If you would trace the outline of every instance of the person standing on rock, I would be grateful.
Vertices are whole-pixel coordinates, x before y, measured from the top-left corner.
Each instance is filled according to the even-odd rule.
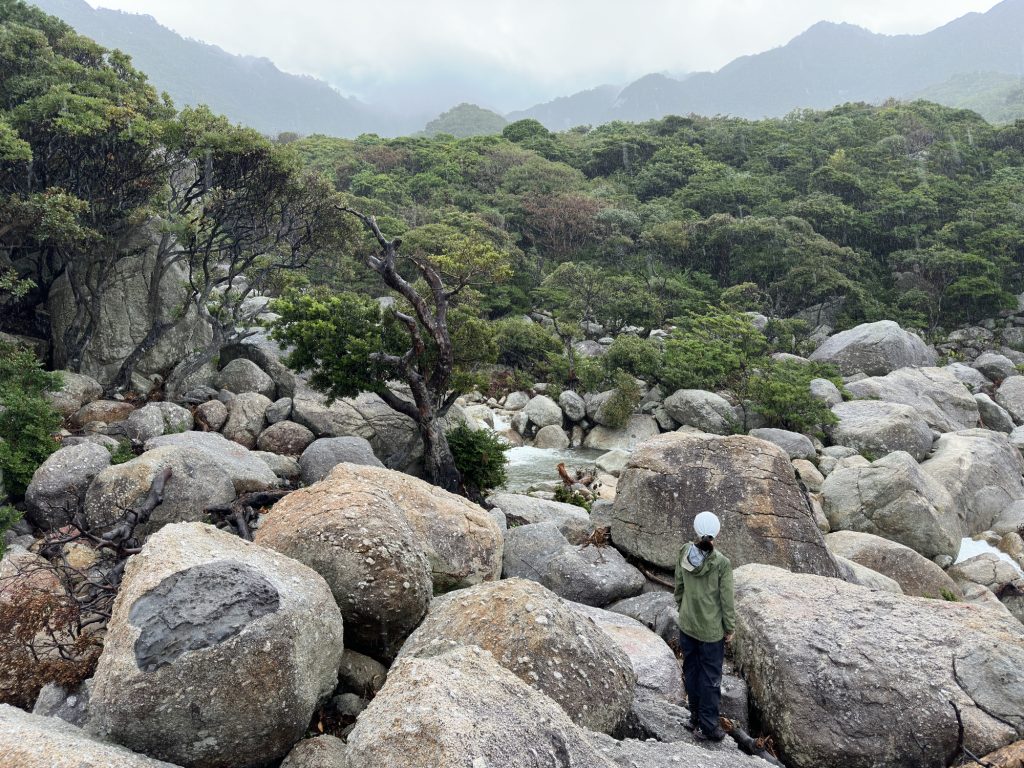
[[[674,597],[679,610],[677,620],[680,631],[680,644],[683,655],[684,681],[691,717],[688,727],[698,739],[719,741],[726,736],[719,723],[721,684],[725,645],[731,642],[735,626],[733,579],[731,563],[727,557],[715,549],[714,540],[721,528],[719,518],[708,510],[696,515],[694,524],[697,540],[682,546],[676,566]]]

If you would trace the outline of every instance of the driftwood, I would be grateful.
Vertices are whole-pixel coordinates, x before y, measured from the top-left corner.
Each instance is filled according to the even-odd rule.
[[[720,722],[722,727],[745,753],[758,757],[780,768],[785,768],[785,765],[772,753],[773,745],[770,737],[755,739],[748,734],[733,721],[727,718],[721,717]]]
[[[138,547],[138,543],[134,538],[134,533],[137,526],[145,524],[150,518],[154,509],[162,503],[166,482],[172,477],[172,471],[170,467],[165,467],[154,479],[148,494],[141,504],[127,510],[117,525],[101,536],[104,545],[127,551]]]
[[[962,764],[962,768],[1024,768],[1024,741],[1018,741],[989,754],[982,758]]]
[[[218,528],[231,528],[234,533],[245,540],[253,540],[252,528],[259,515],[259,510],[273,504],[291,492],[290,490],[275,490],[271,491],[260,491],[242,495],[230,504],[207,508],[206,512],[215,520]]]

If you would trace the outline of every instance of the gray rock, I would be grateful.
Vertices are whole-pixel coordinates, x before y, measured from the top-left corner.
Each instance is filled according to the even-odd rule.
[[[489,495],[486,500],[487,504],[502,510],[511,523],[524,524],[548,522],[554,523],[570,543],[581,544],[595,531],[593,524],[585,509],[571,504],[545,500],[518,494],[500,492]]]
[[[343,764],[347,750],[345,742],[338,738],[327,734],[323,734],[313,738],[305,739],[295,746],[281,765],[281,768],[340,768]]]
[[[255,765],[282,758],[303,734],[318,702],[335,688],[342,650],[342,620],[328,586],[319,575],[297,562],[206,525],[184,524],[167,527],[151,537],[140,554],[129,561],[108,628],[94,679],[90,705],[89,731],[144,753],[184,765]]]
[[[467,417],[475,420],[493,429],[494,425],[494,414],[491,408],[486,405],[478,404],[476,405],[471,405],[465,408],[465,413]]]
[[[195,412],[196,420],[205,425],[213,432],[219,432],[228,420],[228,410],[226,405],[219,400],[211,400],[201,404],[197,407]]]
[[[737,638],[734,646],[754,699],[788,765],[798,768],[829,766],[874,766],[890,768],[927,768],[948,763],[962,731],[963,745],[979,756],[1021,738],[1024,733],[1024,678],[1012,671],[1024,663],[1024,629],[1017,622],[972,607],[944,601],[924,601],[761,565],[749,565],[736,571]],[[964,730],[957,726],[959,710]]]
[[[71,426],[80,429],[86,428],[91,423],[100,422],[107,424],[113,424],[126,420],[135,409],[133,405],[127,402],[112,400],[96,400],[81,407],[71,418]]]
[[[820,493],[824,482],[824,477],[817,467],[809,461],[804,459],[797,459],[793,461],[793,465],[796,476],[806,487],[808,491],[815,494]]]
[[[96,433],[80,436],[64,437],[61,441],[61,447],[69,447],[89,443],[103,447],[111,454],[118,452],[123,447],[127,447],[125,437],[120,441],[112,436]]]
[[[339,680],[340,688],[367,698],[372,698],[383,686],[387,677],[387,669],[378,661],[349,649],[344,650],[339,671]]]
[[[574,768],[610,768],[614,766],[589,744],[582,729],[575,725],[562,707],[506,669],[488,651],[465,646],[424,658],[401,658],[392,669],[387,684],[360,717],[349,737],[345,768],[477,768],[487,766],[526,768],[560,764]]]
[[[1003,380],[996,393],[995,401],[1009,413],[1016,424],[1024,424],[1024,376],[1013,375]]]
[[[144,535],[156,530],[166,523],[203,520],[207,507],[229,504],[238,494],[268,489],[277,486],[278,479],[266,464],[246,450],[215,433],[187,432],[155,438],[147,443],[147,451],[133,460],[106,468],[99,473],[89,487],[85,499],[85,513],[88,523],[100,529],[105,529],[117,522],[125,510],[141,502],[147,495],[154,479],[166,467],[171,467],[172,475],[165,487],[164,500],[154,511],[148,523],[137,531]]]
[[[302,479],[306,486],[321,481],[340,463],[348,463],[380,467],[384,466],[375,456],[369,443],[364,439],[357,437],[339,437],[337,438],[322,438],[313,442],[302,452],[299,462],[302,472]]]
[[[250,449],[256,448],[256,440],[266,426],[265,414],[267,409],[272,403],[269,398],[261,394],[248,392],[240,394],[229,404],[228,409],[229,415],[222,432],[228,439]]]
[[[255,536],[255,542],[304,563],[323,577],[331,589],[344,621],[347,646],[376,658],[391,660],[404,640],[426,614],[432,592],[430,564],[407,518],[394,501],[369,489],[359,489],[325,481],[292,493],[277,503],[265,517]]]
[[[5,704],[0,704],[0,753],[7,768],[177,768],[177,766],[134,753],[120,746],[103,742],[61,719],[31,714]]]
[[[92,683],[90,679],[79,685],[76,689],[69,691],[55,683],[49,683],[41,689],[31,712],[37,716],[58,718],[77,727],[84,727],[88,720],[88,707]]]
[[[904,594],[902,587],[894,580],[854,561],[838,555],[834,555],[840,568],[842,579],[847,582],[872,589],[885,591],[900,595]]]
[[[902,368],[885,376],[869,378],[847,385],[846,389],[857,398],[874,399],[911,406],[931,427],[943,433],[976,427],[979,415],[977,405],[968,389],[954,376],[943,368]]]
[[[97,474],[110,465],[111,454],[106,448],[91,442],[62,448],[51,454],[43,464],[36,469],[26,491],[25,498],[28,519],[36,526],[44,530],[49,530],[69,524],[82,507],[89,486]]]
[[[1000,519],[1016,501],[1024,500],[1024,460],[1007,435],[981,428],[943,435],[937,442],[933,456],[922,464],[922,469],[945,488],[951,495],[962,522],[964,535],[972,535],[992,529],[1000,524]]]
[[[604,454],[597,459],[595,463],[598,469],[617,478],[626,467],[631,453],[620,450],[613,450]]]
[[[770,764],[761,759],[743,754],[731,739],[707,748],[688,741],[662,743],[652,740],[642,740],[629,739],[618,741],[602,734],[588,732],[587,740],[612,766],[624,768],[677,768],[681,766],[699,766],[703,768],[767,768]]]
[[[267,410],[265,416],[268,423],[272,425],[287,420],[291,420],[292,406],[292,399],[289,397],[282,397],[275,401]]]
[[[154,402],[146,405],[130,414],[124,424],[124,433],[133,443],[142,444],[153,438],[163,435],[185,432],[194,428],[194,419],[190,411],[178,405],[168,402]]]
[[[1008,434],[1012,433],[1015,427],[1013,419],[1008,412],[990,398],[987,394],[981,393],[974,395],[979,411],[982,427],[995,431],[1003,432]]]
[[[504,401],[503,406],[506,410],[513,411],[523,410],[530,401],[530,396],[524,392],[518,391],[508,394]]]
[[[825,542],[831,552],[890,578],[897,583],[906,595],[942,600],[945,592],[961,599],[962,593],[953,580],[935,563],[902,544],[871,534],[852,531],[839,531],[825,535]]]
[[[838,387],[831,380],[820,378],[812,380],[809,385],[811,396],[831,408],[833,406],[843,402],[843,397]]]
[[[639,594],[645,583],[645,578],[636,568],[628,564],[614,548],[569,544],[554,523],[546,522],[513,527],[506,532],[503,559],[503,577],[508,578],[518,577],[537,581],[561,597],[574,602],[601,607],[621,599]]]
[[[603,345],[596,341],[588,339],[578,342],[574,345],[574,349],[579,356],[586,358],[598,358],[603,356],[607,351],[607,346]]]
[[[639,622],[658,635],[668,643],[678,643],[678,609],[672,592],[646,592],[640,595],[622,600],[608,606],[607,610],[627,616]]]
[[[235,358],[226,364],[214,378],[214,386],[220,389],[225,389],[236,394],[251,393],[258,393],[270,399],[274,399],[277,387],[273,379],[251,360],[244,358]]]
[[[872,457],[880,457],[895,451],[905,451],[919,461],[925,458],[932,448],[932,432],[925,420],[911,406],[870,400],[845,402],[833,407],[832,411],[840,421],[827,429],[833,442],[855,449],[859,453]]]
[[[599,425],[593,428],[587,435],[583,443],[584,447],[595,450],[610,451],[615,450],[632,451],[637,446],[660,433],[659,425],[653,417],[634,413],[629,419],[625,427],[617,429]]]
[[[962,524],[952,498],[943,486],[928,474],[906,452],[893,452],[866,467],[842,468],[832,472],[822,485],[823,508],[832,530],[852,530],[884,537],[908,546],[929,559],[942,555],[954,557],[958,554],[963,536]]]
[[[996,383],[1002,382],[1003,380],[1018,374],[1015,364],[1010,359],[1003,355],[991,352],[980,355],[971,366],[988,379]]]
[[[991,386],[991,381],[976,369],[963,363],[954,362],[945,367],[946,370],[969,389],[972,393],[976,394],[981,392],[987,387]]]
[[[125,359],[142,340],[155,320],[172,318],[183,304],[187,289],[187,275],[184,267],[174,266],[163,275],[157,294],[160,304],[155,318],[149,303],[150,283],[154,277],[156,262],[155,248],[161,237],[155,220],[139,228],[124,246],[124,256],[118,259],[106,281],[93,336],[82,355],[80,370],[103,385],[110,383]],[[210,326],[192,308],[173,324],[173,328],[139,361],[133,385],[144,394],[148,389],[147,377],[156,374],[163,375],[180,361],[185,351],[203,348],[213,339]],[[64,346],[65,333],[75,321],[77,302],[67,275],[63,273],[52,285],[48,298],[49,315],[55,367],[66,367],[69,352]]]
[[[663,406],[669,415],[677,422],[682,425],[695,427],[705,432],[724,435],[732,432],[739,423],[735,410],[729,402],[715,393],[702,390],[678,390],[664,400]]]
[[[564,450],[568,448],[570,444],[570,440],[560,425],[549,425],[539,429],[534,439],[534,447],[539,449],[560,450]]]
[[[559,396],[558,403],[567,419],[574,423],[582,421],[586,416],[586,404],[583,398],[575,392],[570,390],[564,390]]]
[[[595,607],[573,603],[572,608],[592,620],[622,651],[629,659],[636,676],[637,694],[649,692],[675,703],[686,700],[682,681],[681,667],[672,650],[662,638],[641,623],[618,612],[612,612]]]
[[[936,354],[916,335],[906,331],[893,321],[882,321],[860,325],[830,337],[810,356],[810,361],[835,364],[845,376],[860,372],[871,376],[881,376],[900,368],[932,366],[936,363]]]
[[[762,428],[749,431],[749,436],[770,442],[782,448],[791,459],[815,459],[817,455],[814,445],[806,435],[786,430],[770,428]]]
[[[284,364],[282,357],[289,351],[282,348],[277,342],[270,339],[266,331],[260,331],[238,342],[227,345],[220,350],[220,361],[225,367],[236,359],[246,359],[251,361],[274,381],[279,397],[294,397],[300,379]]]
[[[55,391],[45,393],[46,398],[63,417],[69,417],[78,411],[81,407],[102,397],[103,391],[102,387],[96,380],[89,376],[68,371],[57,371],[61,377],[61,388]]]
[[[302,425],[289,421],[280,421],[271,425],[260,433],[256,445],[259,450],[287,456],[300,456],[307,449],[314,440],[312,432]]]
[[[402,648],[400,658],[437,656],[458,647],[475,646],[491,653],[496,661],[527,684],[551,698],[580,726],[610,733],[624,722],[633,698],[636,678],[630,661],[617,645],[590,620],[580,615],[567,603],[535,582],[521,579],[507,579],[498,582],[480,585],[435,599],[427,617]],[[394,667],[380,696],[385,694],[397,681]]]
[[[297,460],[291,456],[284,456],[274,453],[262,451],[253,451],[252,455],[267,464],[277,477],[289,480],[295,480],[299,478],[301,474],[301,468]]]
[[[462,497],[443,490],[426,482],[399,472],[368,466],[343,463],[335,467],[326,479],[326,486],[339,488],[351,493],[362,492],[376,496],[384,502],[389,499],[400,509],[415,532],[418,544],[429,560],[435,595],[457,589],[500,578],[502,563],[503,533],[493,518],[486,510]]]
[[[796,570],[835,576],[836,566],[824,545],[786,453],[773,444],[745,436],[726,437],[676,432],[658,436],[637,449],[619,480],[612,515],[612,538],[619,550],[665,569],[674,569],[680,547],[693,537],[693,520],[698,513],[707,509],[717,514],[723,522],[717,545],[736,567],[749,562],[769,562]]]
[[[537,395],[529,401],[524,410],[531,423],[539,429],[550,425],[561,425],[563,417],[561,408],[551,399],[543,395]]]

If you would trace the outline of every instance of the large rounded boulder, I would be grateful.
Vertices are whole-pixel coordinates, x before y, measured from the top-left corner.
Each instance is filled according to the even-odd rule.
[[[130,559],[113,610],[91,691],[89,732],[155,758],[194,768],[244,768],[260,766],[283,757],[302,736],[319,701],[335,689],[343,647],[342,618],[327,584],[318,574],[294,560],[203,524],[169,525],[150,537],[140,553]]]
[[[1009,527],[1004,532],[1015,529],[1016,521],[1010,513],[1014,503],[1024,499],[1024,459],[1007,435],[983,429],[973,429],[942,435],[936,443],[933,455],[922,464],[922,469],[949,492],[960,515],[965,535],[974,535],[994,528]],[[1004,515],[1008,521],[1003,525]]]
[[[787,765],[797,768],[926,768],[948,765],[958,756],[961,745],[981,755],[1024,737],[1024,679],[1018,671],[1024,666],[1024,627],[1008,616],[960,603],[912,598],[762,565],[749,565],[735,571],[737,624],[735,648],[737,660],[744,670],[752,696]]]
[[[322,482],[290,494],[276,504],[264,518],[255,536],[255,542],[302,562],[325,578],[343,615],[348,646],[377,658],[392,659],[408,635],[425,615],[432,595],[432,583],[430,565],[418,538],[402,511],[386,493],[366,487],[354,488],[331,482]]]
[[[919,461],[925,458],[931,449],[933,441],[931,428],[912,406],[875,400],[859,400],[840,403],[831,409],[839,422],[828,428],[829,435],[836,445],[852,448],[862,455],[878,458],[894,451],[905,451]]]
[[[896,582],[904,594],[935,599],[959,599],[963,596],[958,586],[937,564],[910,548],[895,541],[868,533],[846,530],[830,533],[825,536],[826,545],[833,554],[884,576]]]
[[[588,741],[584,732],[555,702],[511,672],[486,651],[476,647],[450,648],[429,657],[401,657],[391,669],[387,683],[359,718],[349,737],[344,768],[471,768],[497,766],[504,768],[538,768],[542,766],[571,766],[575,768],[614,768],[615,764],[603,757]]]
[[[929,558],[945,555],[955,558],[959,551],[963,535],[961,522],[952,498],[943,486],[922,470],[913,457],[904,452],[894,452],[867,466],[842,467],[832,472],[822,485],[823,509],[832,530],[851,530],[878,535],[902,543]]]
[[[81,508],[88,488],[95,476],[110,465],[111,455],[107,449],[95,443],[85,442],[62,448],[51,454],[43,464],[37,468],[26,490],[25,499],[29,520],[38,527],[47,530],[69,524]]]
[[[829,363],[837,366],[845,376],[861,372],[870,376],[882,376],[900,368],[934,366],[938,356],[918,336],[902,329],[897,323],[888,320],[860,325],[827,338],[809,358],[814,362]]]
[[[589,619],[578,613],[567,603],[537,583],[515,578],[458,591],[435,600],[425,621],[409,638],[402,650],[401,657],[434,657],[461,646],[477,646],[492,653],[497,662],[528,684],[550,697],[578,724],[593,730],[611,732],[622,724],[632,704],[636,677],[629,659],[611,639]],[[392,671],[386,688],[395,683]]]
[[[408,521],[430,563],[434,593],[440,593],[500,578],[502,565],[503,533],[495,519],[485,510],[462,497],[448,492],[424,481],[395,471],[376,467],[342,463],[335,467],[324,481],[328,484],[351,492],[364,491],[391,499]]]
[[[628,554],[666,569],[674,569],[680,548],[693,537],[693,520],[700,511],[711,510],[720,517],[723,526],[716,543],[736,567],[749,562],[768,563],[798,571],[837,577],[837,566],[827,551],[787,454],[774,444],[751,437],[676,432],[663,434],[639,446],[620,477],[611,517],[611,534],[616,546]]]
[[[847,384],[846,388],[855,398],[874,399],[911,406],[921,415],[929,426],[941,432],[946,432],[973,428],[978,425],[979,411],[978,405],[969,389],[949,371],[943,368],[903,368],[881,377],[873,377]]]

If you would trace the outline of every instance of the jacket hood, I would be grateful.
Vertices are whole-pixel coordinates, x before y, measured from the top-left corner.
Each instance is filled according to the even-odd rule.
[[[705,575],[710,570],[711,564],[718,554],[717,548],[708,553],[701,565],[695,568],[689,563],[688,556],[691,549],[696,546],[692,541],[683,546],[681,561],[684,568],[690,573],[696,576],[700,576]]]

